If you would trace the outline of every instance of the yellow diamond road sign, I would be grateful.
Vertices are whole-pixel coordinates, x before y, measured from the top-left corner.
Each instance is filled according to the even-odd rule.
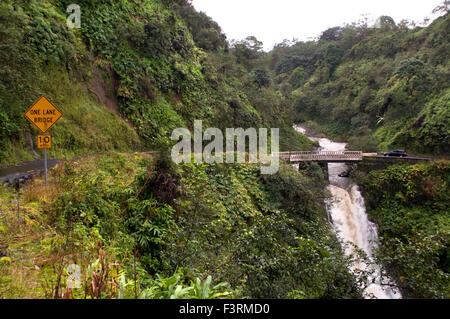
[[[47,132],[62,116],[62,114],[46,97],[42,96],[31,106],[25,114],[26,117],[43,133]]]

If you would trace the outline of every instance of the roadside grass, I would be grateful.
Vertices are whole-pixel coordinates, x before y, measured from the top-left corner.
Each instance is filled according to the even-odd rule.
[[[39,243],[53,235],[51,230],[42,223],[42,216],[36,202],[26,200],[21,196],[17,194],[13,188],[8,188],[1,186],[0,205],[0,231],[1,233],[0,244],[7,255],[0,259],[0,298],[36,298],[43,297],[42,292],[39,288],[39,266],[49,257],[40,248]]]
[[[136,175],[147,169],[149,155],[111,153],[107,155],[86,157],[78,161],[64,161],[49,172],[49,181],[46,186],[43,178],[36,178],[19,190],[9,187],[0,186],[0,253],[7,255],[0,258],[0,298],[63,298],[89,295],[88,287],[92,279],[93,263],[100,260],[105,266],[95,265],[101,271],[115,274],[111,282],[117,279],[119,273],[115,264],[115,251],[102,247],[101,238],[93,230],[81,238],[72,232],[64,233],[60,231],[56,222],[61,212],[57,204],[59,199],[66,193],[71,193],[72,198],[78,197],[82,202],[84,194],[80,191],[83,181],[94,180],[98,174],[104,177],[101,187],[125,187],[133,181]],[[66,284],[68,276],[67,267],[71,264],[78,264],[82,270],[83,288],[76,290],[68,290]],[[117,295],[117,287],[111,284],[106,293],[110,296]],[[77,178],[83,175],[87,178]]]
[[[81,85],[73,82],[68,72],[63,69],[49,66],[42,74],[41,85],[37,99],[39,94],[44,95],[63,113],[63,117],[53,126],[49,132],[52,136],[52,147],[48,152],[49,158],[69,158],[77,156],[116,151],[128,152],[140,150],[142,145],[134,129],[127,124],[119,115],[110,110],[105,106],[98,104],[88,90]],[[27,123],[25,128],[17,138],[3,141],[0,157],[0,166],[5,166],[43,157],[41,150],[36,149],[36,136],[41,133],[31,123]]]

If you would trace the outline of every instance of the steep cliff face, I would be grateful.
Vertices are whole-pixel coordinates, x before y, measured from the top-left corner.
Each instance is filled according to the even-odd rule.
[[[23,113],[40,95],[45,95],[64,112],[64,117],[52,130],[55,144],[49,156],[59,156],[119,150],[125,151],[163,147],[169,143],[168,137],[175,127],[192,127],[195,119],[203,120],[204,124],[219,127],[280,127],[283,138],[282,147],[299,149],[311,147],[309,141],[293,130],[284,107],[284,100],[269,83],[262,88],[255,79],[252,67],[246,68],[229,49],[228,44],[218,25],[205,15],[198,13],[185,1],[84,1],[80,7],[81,20],[80,28],[68,28],[66,21],[70,14],[65,12],[71,1],[36,0],[32,1],[6,1],[0,3],[0,51],[1,75],[0,79],[1,139],[0,164],[10,164],[37,156],[31,142],[38,132],[24,119]],[[255,49],[251,60],[256,64],[263,57],[263,53]]]

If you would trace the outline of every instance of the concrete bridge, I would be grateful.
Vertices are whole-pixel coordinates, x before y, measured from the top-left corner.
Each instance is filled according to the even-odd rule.
[[[363,160],[363,151],[295,151],[293,152],[280,152],[279,155],[280,159],[288,161],[293,163],[300,162],[306,162],[311,161],[331,163],[348,162],[357,162]]]
[[[321,166],[327,180],[329,175],[328,168],[328,163],[353,163],[358,165],[358,168],[368,171],[375,170],[384,169],[390,165],[399,163],[404,164],[414,164],[421,161],[431,161],[434,159],[428,158],[411,156],[401,157],[391,157],[382,155],[375,153],[364,153],[361,151],[294,151],[292,152],[280,152],[279,155],[280,159],[287,162],[295,164],[300,164],[307,162],[317,162]]]
[[[364,153],[361,151],[292,151],[290,152],[280,152],[279,155],[280,159],[293,163],[314,161],[317,162],[328,163],[357,162],[374,160],[377,161],[386,161],[390,162],[395,161],[409,162],[426,161],[433,160],[430,158],[411,156],[401,157],[385,156],[375,153]]]

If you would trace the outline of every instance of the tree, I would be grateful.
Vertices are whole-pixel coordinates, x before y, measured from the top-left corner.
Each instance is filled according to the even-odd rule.
[[[330,28],[323,32],[320,37],[320,40],[325,41],[337,41],[341,39],[342,39],[343,34],[342,36],[343,28],[341,27],[332,27],[334,28]]]
[[[398,23],[397,27],[401,30],[407,30],[410,24],[410,23],[407,19],[403,19]]]
[[[428,77],[428,75],[426,71],[426,64],[421,61],[417,59],[413,58],[407,58],[409,59],[402,60],[399,65],[396,69],[394,73],[394,75],[400,78],[405,78],[409,81],[411,78],[416,77],[422,79],[424,79]]]
[[[396,24],[393,18],[389,16],[380,16],[377,20],[375,24],[378,27],[384,29],[394,29],[396,26]]]
[[[266,87],[270,86],[271,82],[270,76],[267,70],[263,69],[256,69],[251,73],[254,83],[256,83],[260,89],[262,87]]]
[[[189,4],[176,6],[175,10],[180,17],[184,20],[190,31],[197,46],[208,51],[217,51],[221,49],[227,49],[228,45],[225,34],[224,35],[219,25],[203,12],[197,12],[193,6]]]
[[[327,47],[326,51],[325,58],[330,71],[330,75],[334,73],[335,69],[338,67],[341,62],[344,52],[340,47],[333,43],[332,43]]]
[[[450,11],[450,2],[447,0],[445,0],[432,11],[433,14],[440,13],[449,13]]]
[[[169,7],[174,6],[190,6],[192,2],[192,0],[162,0],[162,3],[167,6]]]
[[[263,52],[263,43],[257,40],[257,38],[253,36],[250,36],[243,40],[237,41],[233,40],[232,45],[232,49],[234,54],[237,58],[239,63],[241,63],[248,68],[251,60],[254,60],[261,56]]]
[[[261,52],[263,48],[263,43],[260,41],[254,36],[249,36],[245,39],[240,41],[233,41],[233,47],[236,48],[244,48],[250,51],[257,52]]]
[[[309,41],[311,42],[296,42],[293,46],[287,47],[283,47],[277,46],[272,52],[273,61],[275,68],[276,74],[287,73],[291,72],[299,66],[306,68],[313,67],[315,62],[321,57],[320,47],[319,47],[316,42]]]

